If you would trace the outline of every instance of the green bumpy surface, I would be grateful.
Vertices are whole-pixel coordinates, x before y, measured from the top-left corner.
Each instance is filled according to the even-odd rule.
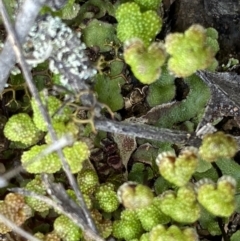
[[[191,75],[198,70],[205,69],[211,66],[215,59],[214,57],[216,53],[217,48],[211,46],[215,44],[207,38],[206,30],[202,26],[198,25],[193,25],[188,29],[186,30],[184,34],[180,33],[176,33],[170,34],[166,37],[166,50],[171,56],[168,62],[168,69],[177,77],[187,77]]]
[[[161,199],[157,197],[155,197],[152,204],[143,208],[137,209],[136,212],[141,222],[142,226],[145,231],[149,231],[154,227],[159,224],[166,224],[170,222],[170,217],[164,214],[160,209]]]
[[[211,162],[216,161],[220,158],[231,158],[234,156],[238,149],[238,145],[236,141],[232,136],[224,134],[223,132],[215,132],[217,133],[209,134],[205,135],[203,139],[202,143],[199,149],[199,153],[200,157],[206,161]]]
[[[55,220],[54,225],[54,231],[65,241],[76,241],[81,240],[82,236],[82,232],[79,227],[72,222],[69,218],[63,215],[61,215]]]
[[[163,0],[133,0],[142,8],[140,9],[147,10],[157,10],[159,8],[162,1]]]
[[[158,79],[161,74],[161,68],[165,61],[166,56],[164,48],[162,44],[154,42],[147,48],[145,47],[143,42],[139,39],[134,38],[127,42],[126,41],[124,52],[124,58],[127,64],[129,64],[134,75],[138,80],[144,84],[150,84],[154,82]]]
[[[34,179],[27,183],[26,187],[25,187],[27,190],[35,192],[37,194],[42,195],[46,195],[46,190],[44,186],[40,177],[41,176],[36,176],[35,179]],[[49,206],[44,202],[33,197],[28,196],[24,198],[26,199],[25,200],[28,205],[36,211],[40,212],[44,212],[49,210]]]
[[[235,197],[236,189],[236,183],[235,179],[230,176],[223,176],[218,180],[217,184],[213,183],[211,179],[203,179],[199,181],[196,185],[198,186],[197,191],[197,198],[200,204],[207,210],[211,213],[216,216],[224,217],[228,217],[234,212],[236,205]]]
[[[191,147],[188,148],[186,148],[181,151],[178,157],[176,157],[175,153],[168,152],[164,152],[159,154],[156,160],[159,170],[160,173],[165,179],[179,187],[186,185],[192,176],[196,169],[198,164],[198,160],[196,148]]]
[[[10,118],[9,119],[4,128],[4,133],[5,137],[12,141],[19,142],[20,142],[26,145],[32,145],[36,144],[39,140],[41,136],[41,133],[37,128],[28,114],[22,113],[14,115]]]
[[[200,216],[200,207],[197,202],[197,198],[195,192],[191,186],[185,186],[178,189],[177,193],[176,193],[172,191],[166,191],[161,197],[161,203],[160,207],[163,213],[164,213],[169,216],[174,220],[180,223],[192,223],[196,221]]]
[[[142,226],[140,221],[138,218],[136,213],[132,210],[123,210],[121,214],[121,219],[113,222],[113,235],[115,238],[122,239],[129,241],[136,238],[138,239],[141,235],[143,232]]]
[[[78,173],[77,177],[77,181],[78,185],[81,190],[82,193],[87,194],[93,194],[93,193],[96,189],[96,188],[99,183],[98,175],[97,174],[94,170],[90,169],[85,169],[87,170],[82,170],[82,171]]]
[[[66,124],[62,122],[58,122],[54,121],[52,124],[55,131],[58,139],[59,139],[66,135],[66,134],[70,135],[70,134],[74,137],[76,137],[78,133],[79,129],[73,122],[69,122]],[[45,137],[45,141],[47,144],[51,144],[52,142],[52,140],[49,132],[48,132]]]
[[[120,186],[117,193],[120,201],[123,205],[126,208],[135,210],[139,208],[145,207],[151,204],[153,201],[154,196],[152,190],[148,187],[144,185],[130,182],[127,182]]]
[[[187,228],[181,229],[178,227],[174,225],[173,225],[168,228],[167,228],[162,225],[157,225],[159,226],[154,227],[150,233],[150,241],[197,241],[198,239],[198,237],[195,230],[191,228]]]
[[[115,193],[114,188],[110,183],[106,183],[99,186],[95,193],[96,201],[97,201],[100,208],[104,211],[108,213],[114,212],[118,208],[119,204],[119,203],[116,192]]]
[[[54,121],[59,122],[65,122],[69,120],[72,112],[69,107],[65,106],[60,112],[56,114],[57,111],[61,108],[62,104],[62,103],[60,100],[53,96],[44,96],[44,94],[40,92],[40,96],[43,103],[47,108],[47,110],[50,116]],[[37,103],[33,98],[31,101],[31,103],[33,111],[33,120],[38,129],[43,131],[47,131],[47,125],[44,119]]]
[[[71,172],[74,173],[81,171],[83,162],[89,157],[90,153],[89,149],[86,143],[79,141],[75,142],[72,147],[65,147],[63,150],[64,155],[66,158],[68,164],[69,164]]]
[[[116,12],[116,18],[118,22],[117,29],[117,35],[119,39],[123,42],[132,38],[138,38],[143,41],[145,46],[148,46],[154,39],[157,34],[160,30],[162,26],[162,21],[155,11],[150,10],[145,12],[141,12],[139,5],[133,2],[129,2],[127,3],[121,4],[118,8]]]
[[[54,173],[60,170],[61,168],[61,163],[59,158],[57,154],[55,153],[47,154],[49,155],[39,158],[41,159],[35,160],[35,159],[40,152],[44,151],[47,147],[47,145],[43,145],[39,146],[40,145],[34,145],[30,150],[23,152],[23,153],[21,157],[21,161],[23,165],[24,169],[30,173],[33,173],[37,174],[45,172],[46,173]]]

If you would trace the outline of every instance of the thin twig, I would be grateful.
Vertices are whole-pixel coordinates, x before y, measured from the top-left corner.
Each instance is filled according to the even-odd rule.
[[[37,104],[39,109],[43,116],[45,123],[46,121],[48,131],[53,142],[57,143],[58,139],[56,134],[52,126],[50,117],[46,110],[45,106],[43,105],[39,95],[36,87],[33,82],[28,66],[25,60],[22,52],[21,45],[14,30],[12,26],[7,12],[2,0],[0,0],[0,10],[6,30],[7,29],[9,42],[11,43],[18,61],[22,69],[23,74],[28,85],[29,89]],[[70,170],[70,168],[67,162],[61,149],[58,149],[57,152],[59,156],[62,163],[62,167],[72,187],[75,192],[77,198],[84,213],[86,219],[89,225],[93,230],[93,231],[97,232],[96,227],[86,206],[83,196],[77,184],[75,179]]]
[[[21,6],[18,13],[16,17],[15,25],[15,29],[18,40],[20,44],[23,44],[26,37],[33,25],[36,19],[41,8],[46,4],[54,9],[58,9],[65,4],[67,0],[57,0],[59,1],[51,0],[25,0]],[[0,93],[3,90],[10,72],[16,62],[16,60],[12,45],[9,39],[7,39],[4,44],[3,50],[0,54]]]
[[[96,241],[104,241],[104,239],[103,239],[95,233],[93,231],[88,225],[86,225],[83,219],[77,215],[79,212],[79,208],[67,195],[64,189],[60,184],[56,184],[55,188],[56,188],[58,196],[62,196],[60,201],[54,194],[54,201],[51,199],[45,196],[37,194],[34,192],[21,188],[10,188],[9,190],[16,193],[26,196],[29,196],[35,198],[44,202],[55,209],[55,210],[60,212],[72,220],[78,227],[82,229],[89,238],[91,238]],[[67,202],[67,206],[66,204],[65,202]]]
[[[119,122],[111,120],[105,119],[95,119],[95,128],[98,130],[115,133],[141,138],[152,140],[165,142],[167,141],[175,143],[183,144],[192,143],[190,144],[197,143],[201,140],[198,138],[193,134],[184,131],[172,130],[163,128],[159,128],[157,127],[144,124],[133,123],[127,122]]]
[[[23,44],[26,37],[28,33],[33,25],[38,14],[40,10],[43,5],[48,0],[40,0],[36,1],[30,0],[26,0],[21,7],[20,11],[16,17],[15,26],[16,33],[20,44]],[[0,92],[2,91],[5,85],[7,79],[9,75],[10,71],[15,64],[16,60],[13,48],[11,42],[8,38],[4,44],[4,47],[0,55]],[[0,11],[3,12],[3,10]]]
[[[25,231],[21,228],[18,226],[13,222],[4,216],[5,215],[0,214],[0,219],[4,224],[5,225],[11,228],[12,230],[28,240],[35,241],[40,241],[40,240],[32,235]]]
[[[25,167],[41,159],[41,158],[50,154],[53,152],[63,148],[68,145],[70,145],[73,143],[73,139],[71,135],[66,135],[62,137],[56,142],[51,144],[42,151],[36,156],[30,159],[25,165]],[[0,178],[0,188],[4,187],[8,185],[8,180],[9,180],[14,177],[19,173],[24,170],[22,166],[22,165],[19,166],[3,174]]]

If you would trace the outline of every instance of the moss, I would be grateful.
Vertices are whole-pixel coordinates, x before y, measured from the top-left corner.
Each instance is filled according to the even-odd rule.
[[[198,25],[193,25],[188,29],[186,30],[184,34],[180,33],[176,33],[170,34],[165,38],[166,44],[166,51],[170,54],[170,58],[168,61],[168,67],[169,71],[173,73],[177,77],[187,77],[191,75],[196,71],[201,69],[205,69],[211,65],[214,60],[214,56],[217,50],[215,46],[210,40],[210,35],[208,41],[206,31],[202,26]]]
[[[148,187],[144,185],[138,184],[131,182],[127,182],[125,183],[119,187],[118,192],[118,197],[120,201],[124,206],[126,208],[135,210],[139,208],[144,207],[151,204],[153,202],[153,198],[154,196],[151,189]]]
[[[117,194],[114,190],[114,187],[111,186],[110,183],[104,183],[99,186],[96,191],[95,194],[96,201],[97,201],[100,208],[101,209],[105,212],[109,213],[113,212],[118,209],[119,203],[117,196]]]
[[[148,46],[154,39],[157,34],[160,30],[162,26],[162,21],[155,11],[150,10],[143,12],[140,11],[139,5],[133,2],[127,2],[129,3],[124,3],[120,5],[117,9],[116,14],[116,18],[118,22],[117,29],[117,35],[119,39],[123,42],[132,38],[138,38],[142,40],[145,46]]]
[[[150,241],[169,241],[167,240],[176,241],[197,241],[198,239],[196,232],[194,229],[186,227],[186,228],[181,229],[175,225],[171,225],[171,226],[167,228],[162,225],[157,225],[159,226],[154,227],[150,233]]]
[[[138,217],[141,222],[142,226],[145,231],[149,231],[154,227],[159,224],[166,224],[170,222],[171,218],[163,213],[160,208],[161,200],[160,198],[156,197],[155,197],[152,204],[149,205],[145,207],[137,209],[136,212]]]
[[[98,175],[97,174],[94,170],[90,169],[85,169],[87,170],[82,170],[82,171],[78,173],[77,178],[77,182],[82,192],[88,194],[93,194],[93,193],[96,189],[96,188],[99,183]]]
[[[62,105],[62,102],[54,96],[44,96],[44,94],[45,93],[41,92],[40,93],[41,100],[42,100],[44,105],[46,105],[48,112],[50,116],[55,121],[61,122],[65,122],[69,120],[72,112],[68,106],[65,106],[60,112],[56,114],[57,110],[58,112]],[[37,103],[33,98],[31,101],[31,103],[33,111],[33,120],[38,129],[43,131],[47,131],[47,125],[44,119]]]
[[[85,44],[89,47],[95,47],[99,48],[100,52],[104,52],[109,51],[111,50],[111,46],[109,46],[110,42],[115,44],[119,43],[119,41],[116,36],[115,31],[116,33],[115,27],[111,24],[95,19],[94,19],[89,23],[88,23],[86,27],[82,31],[82,38]]]
[[[4,135],[10,140],[16,142],[20,142],[25,145],[28,146],[36,144],[40,139],[42,135],[41,131],[36,127],[29,115],[24,113],[22,113],[14,115],[10,118],[9,119],[4,128]]]
[[[157,166],[158,164],[160,174],[168,181],[173,184],[180,187],[186,185],[194,173],[196,169],[198,164],[197,149],[192,147],[190,148],[186,148],[181,151],[178,157],[173,153],[169,152],[164,152],[160,154],[159,155],[156,160]]]
[[[238,149],[238,145],[235,139],[229,135],[227,135],[222,132],[216,132],[216,133],[205,135],[203,139],[202,143],[199,149],[199,153],[200,157],[206,161],[211,162],[215,161],[221,158],[231,158],[234,156]]]
[[[45,150],[47,146],[48,145],[44,145],[38,146],[40,145],[36,145],[27,151],[23,152],[22,156],[21,157],[21,161],[25,170],[26,170],[30,173],[34,173],[36,174],[45,172],[46,173],[54,173],[60,170],[61,168],[61,163],[59,158],[57,154],[55,153],[48,154],[47,156],[41,157],[38,161],[34,159],[39,155],[39,153]]]
[[[236,192],[236,183],[235,179],[229,176],[222,176],[218,181],[216,185],[211,179],[203,179],[199,181],[196,185],[197,185],[197,197],[200,204],[207,210],[211,213],[216,216],[224,217],[228,217],[234,212],[236,205],[235,198],[234,196]]]
[[[113,222],[113,236],[119,239],[124,239],[127,241],[135,238],[139,238],[141,235],[143,231],[140,220],[138,218],[135,212],[131,210],[124,210],[121,215],[121,219]]]
[[[134,75],[138,80],[144,84],[150,84],[154,82],[158,79],[161,74],[161,66],[164,64],[166,56],[164,48],[162,44],[160,43],[152,43],[147,49],[144,45],[143,40],[134,38],[126,42],[125,41],[124,54],[124,58],[127,64],[129,64]]]
[[[174,220],[180,223],[193,223],[199,219],[200,215],[200,207],[198,203],[197,202],[197,197],[193,188],[194,187],[188,186],[180,187],[176,193],[173,191],[168,191],[164,192],[161,196],[161,203],[160,207],[162,212],[167,215],[171,217]]]
[[[32,191],[37,194],[42,195],[46,195],[46,191],[41,179],[40,176],[35,176],[35,178],[29,182],[27,184],[25,188],[28,190]],[[30,197],[25,197],[25,200],[26,202],[30,207],[36,211],[40,212],[44,212],[49,210],[49,206],[44,202],[33,197],[28,196]]]
[[[165,64],[162,68],[162,72],[160,77],[153,83],[149,85],[149,88],[147,96],[147,101],[150,107],[152,107],[166,103],[167,103],[173,100],[175,96],[176,92],[175,81],[174,83],[175,78],[174,76],[170,74],[168,70],[166,65]]]
[[[62,239],[64,241],[77,241],[81,239],[82,237],[82,232],[79,227],[74,224],[69,218],[63,215],[60,215],[54,222],[54,230],[58,236],[59,235]]]
[[[116,111],[122,109],[124,105],[124,101],[122,96],[121,93],[121,85],[124,83],[122,79],[121,80],[117,79],[112,79],[112,81],[109,77],[101,75],[97,75],[96,78],[96,80],[94,88],[98,95],[98,100],[103,103],[110,107],[110,108],[112,111]]]
[[[198,77],[197,78],[196,74],[184,79],[190,90],[186,98],[180,102],[175,103],[170,107],[166,106],[162,108],[161,112],[157,121],[153,123],[157,126],[167,128],[171,128],[178,123],[186,121],[198,115],[205,107],[210,97],[210,91],[206,84]],[[151,125],[152,119],[149,114],[148,121]]]

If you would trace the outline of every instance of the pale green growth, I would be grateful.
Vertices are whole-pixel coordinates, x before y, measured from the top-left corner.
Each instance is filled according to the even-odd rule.
[[[140,9],[147,10],[158,10],[158,8],[159,8],[162,1],[163,0],[134,0],[134,2],[135,2],[142,8]]]
[[[216,47],[212,48],[209,40],[207,41],[207,37],[206,30],[202,26],[195,24],[190,27],[190,28],[186,30],[184,34],[180,33],[176,33],[170,34],[166,37],[165,43],[166,51],[170,54],[170,58],[168,62],[168,69],[177,77],[187,77],[193,74],[195,71],[205,69],[212,65],[215,59],[214,57],[216,53]]]
[[[77,241],[81,240],[82,236],[82,232],[79,227],[72,222],[69,218],[63,215],[60,215],[54,222],[54,230],[58,236],[60,236],[63,241]]]
[[[154,227],[159,224],[166,224],[170,222],[171,218],[162,212],[160,208],[161,203],[161,199],[157,197],[156,196],[151,204],[145,207],[137,209],[136,211],[137,215],[140,220],[144,230],[147,231],[149,231]]]
[[[85,142],[77,141],[73,144],[73,146],[63,148],[63,152],[68,164],[69,164],[71,172],[74,173],[81,171],[83,163],[89,157],[90,153],[89,149],[86,143]]]
[[[160,207],[163,213],[164,213],[169,216],[174,220],[180,223],[192,223],[196,221],[197,221],[200,216],[200,208],[197,202],[197,197],[195,192],[193,188],[189,185],[189,186],[180,187],[176,193],[173,191],[167,191],[162,194],[161,199],[161,203]]]
[[[236,189],[236,183],[235,179],[230,176],[222,176],[218,181],[216,185],[211,179],[203,179],[196,183],[197,191],[197,198],[200,204],[207,210],[211,213],[216,216],[224,217],[228,217],[234,212],[236,205],[235,197]]]
[[[119,203],[117,195],[117,194],[114,190],[114,186],[110,183],[103,183],[105,184],[101,184],[97,189],[95,193],[95,197],[98,204],[100,208],[101,209],[105,212],[109,213],[113,212],[118,209]]]
[[[142,40],[138,38],[133,38],[126,42],[125,41],[124,54],[124,58],[127,64],[129,64],[134,75],[138,80],[144,84],[150,84],[156,81],[160,77],[161,73],[161,68],[165,61],[166,57],[165,50],[163,44],[154,42],[146,48]]]
[[[140,220],[138,218],[136,214],[133,210],[124,210],[121,214],[121,219],[113,222],[113,235],[115,238],[122,239],[129,241],[132,239],[139,238],[143,232],[143,231]]]
[[[186,185],[192,176],[196,169],[198,164],[197,149],[192,147],[188,147],[188,148],[183,149],[180,153],[178,157],[176,157],[175,153],[171,152],[164,152],[158,155],[156,162],[158,166],[160,174],[167,180],[171,183],[175,184],[175,185],[180,187]]]
[[[52,117],[53,121],[60,122],[65,122],[69,120],[72,112],[70,108],[67,106],[64,107],[61,111],[59,111],[61,107],[62,107],[62,102],[54,96],[45,96],[43,92],[40,92],[40,96],[42,101],[44,105],[46,105],[48,113],[49,113],[50,117]],[[31,104],[33,111],[33,120],[38,129],[43,131],[47,131],[47,123],[45,122],[41,112],[38,105],[36,101],[32,98],[31,103]],[[60,112],[58,113],[57,113],[58,111]]]
[[[66,124],[63,122],[55,122],[54,120],[53,125],[53,127],[57,135],[58,139],[59,139],[65,135],[67,134],[69,135],[70,133],[73,137],[77,137],[77,136],[79,129],[73,122],[69,122]],[[49,133],[47,133],[47,135],[45,137],[45,141],[47,144],[51,144],[52,142],[52,140]]]
[[[152,190],[148,187],[144,185],[133,183],[135,182],[127,182],[125,183],[119,187],[117,194],[120,202],[122,203],[125,208],[130,209],[135,209],[135,210],[139,208],[145,207],[151,204],[153,201],[154,196]]]
[[[77,182],[82,193],[91,194],[95,191],[97,186],[99,183],[99,181],[97,173],[92,169],[85,169],[78,173],[77,178]]]
[[[119,39],[123,42],[132,38],[138,38],[142,40],[145,46],[149,46],[154,39],[157,34],[161,29],[162,25],[162,21],[155,11],[150,10],[145,12],[141,12],[139,5],[133,2],[127,2],[129,3],[124,3],[119,6],[116,11],[116,18],[118,22],[117,29],[117,35]]]
[[[10,117],[4,128],[4,133],[5,137],[12,141],[16,142],[20,142],[28,146],[36,144],[40,139],[42,135],[41,131],[36,127],[29,115],[24,113],[19,113],[21,114],[12,115],[14,116]]]
[[[46,194],[46,190],[43,184],[40,176],[38,175],[36,175],[34,179],[27,183],[26,187],[25,188],[30,191],[32,191],[37,194],[45,196]],[[25,199],[26,203],[34,210],[40,212],[44,212],[49,210],[49,206],[44,202],[33,197],[29,196],[28,195]]]
[[[209,134],[205,135],[203,139],[202,143],[199,149],[199,154],[203,160],[211,162],[216,161],[220,158],[231,158],[234,156],[238,149],[238,145],[236,141],[233,137],[222,132],[215,132],[217,133]]]
[[[61,168],[61,163],[57,153],[52,153],[37,160],[35,160],[38,154],[46,149],[47,145],[43,145],[39,146],[40,145],[36,145],[27,151],[23,152],[23,153],[21,157],[21,161],[25,170],[30,173],[34,173],[36,174],[45,172],[46,173],[54,173],[60,170]]]
[[[194,229],[190,228],[185,228],[181,229],[178,227],[174,225],[173,225],[168,228],[167,228],[162,225],[158,225],[151,230],[150,235],[150,241],[193,241],[198,241],[198,237],[196,232]]]
[[[143,234],[142,234],[139,241],[150,241],[150,233],[148,232]]]
[[[93,204],[92,201],[92,197],[91,197],[87,194],[86,193],[82,193],[83,195],[84,200],[86,205],[89,210],[92,209]],[[67,193],[70,197],[70,198],[74,200],[74,202],[78,202],[77,201],[76,195],[74,191],[70,189],[69,190],[68,188]]]
[[[42,146],[35,145],[37,146],[33,146],[30,150],[23,152],[21,159],[24,168],[30,173],[54,173],[60,170],[61,168],[61,162],[57,154],[58,153],[52,153],[45,156],[36,161],[30,162],[28,161],[34,160],[34,159],[38,154],[46,149],[47,145],[40,145]],[[82,165],[85,160],[89,157],[90,153],[89,149],[86,143],[80,141],[76,141],[73,145],[73,146],[63,148],[63,152],[70,167],[70,169],[72,173],[76,173],[80,171],[82,169]]]

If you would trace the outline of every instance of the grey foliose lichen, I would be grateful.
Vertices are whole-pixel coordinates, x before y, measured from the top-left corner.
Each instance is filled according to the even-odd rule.
[[[24,53],[28,64],[32,67],[49,59],[49,69],[55,74],[60,74],[60,81],[63,86],[75,92],[89,89],[89,85],[88,81],[96,74],[96,70],[91,66],[88,58],[85,52],[86,46],[80,39],[81,33],[76,34],[58,17],[54,17],[50,15],[43,15],[45,16],[40,16],[36,23],[32,28],[23,46]]]

